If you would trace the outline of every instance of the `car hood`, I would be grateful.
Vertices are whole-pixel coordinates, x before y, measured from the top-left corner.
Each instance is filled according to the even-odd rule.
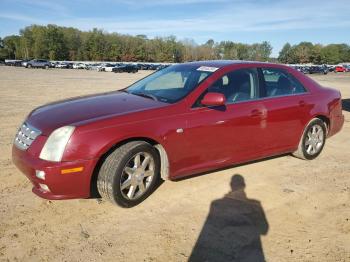
[[[123,92],[115,91],[115,92],[86,96],[64,100],[48,104],[35,109],[31,112],[26,121],[31,125],[38,129],[45,135],[49,134],[55,129],[67,125],[78,125],[82,122],[93,121],[103,118],[117,116],[165,106],[169,104],[130,94]]]

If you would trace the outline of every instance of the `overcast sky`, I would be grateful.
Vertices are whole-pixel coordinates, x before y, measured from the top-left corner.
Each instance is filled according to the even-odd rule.
[[[31,24],[55,24],[63,26],[70,26],[85,30],[89,30],[95,27],[108,31],[135,35],[140,34],[145,34],[150,37],[174,35],[179,39],[190,38],[201,44],[211,38],[217,41],[228,40],[246,43],[269,41],[274,48],[272,55],[276,56],[284,43],[288,41],[293,44],[302,41],[309,41],[322,44],[335,43],[350,43],[350,0],[344,0],[205,0],[129,0],[55,0],[0,0],[0,37],[12,34],[18,34],[20,29]]]

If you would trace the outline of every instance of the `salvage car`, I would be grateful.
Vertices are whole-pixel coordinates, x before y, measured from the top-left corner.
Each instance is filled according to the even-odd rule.
[[[334,89],[323,87],[302,73],[290,67],[268,63],[236,61],[206,61],[173,65],[152,74],[121,90],[51,103],[34,109],[23,122],[15,136],[12,157],[15,164],[33,184],[33,192],[42,198],[57,199],[90,198],[96,189],[102,197],[123,207],[136,206],[154,191],[160,180],[174,180],[196,174],[251,161],[288,153],[302,159],[312,160],[320,154],[328,138],[340,131],[344,122],[340,92]]]

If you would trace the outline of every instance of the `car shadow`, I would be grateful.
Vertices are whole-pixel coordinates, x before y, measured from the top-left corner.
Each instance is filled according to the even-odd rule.
[[[342,109],[345,111],[350,112],[350,99],[342,99]]]
[[[209,213],[188,261],[192,262],[201,261],[241,261],[239,262],[249,261],[256,262],[265,261],[265,259],[260,236],[268,233],[269,226],[261,203],[257,200],[248,198],[245,192],[245,182],[243,177],[236,173],[231,179],[231,191],[226,194],[223,198],[216,200],[211,203]]]

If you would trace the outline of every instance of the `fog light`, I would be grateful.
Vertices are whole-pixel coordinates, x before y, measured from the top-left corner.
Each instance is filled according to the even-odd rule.
[[[40,188],[44,191],[46,192],[50,192],[50,190],[48,186],[44,184],[39,184]]]
[[[36,170],[36,177],[40,179],[45,180],[45,172],[44,171]]]

